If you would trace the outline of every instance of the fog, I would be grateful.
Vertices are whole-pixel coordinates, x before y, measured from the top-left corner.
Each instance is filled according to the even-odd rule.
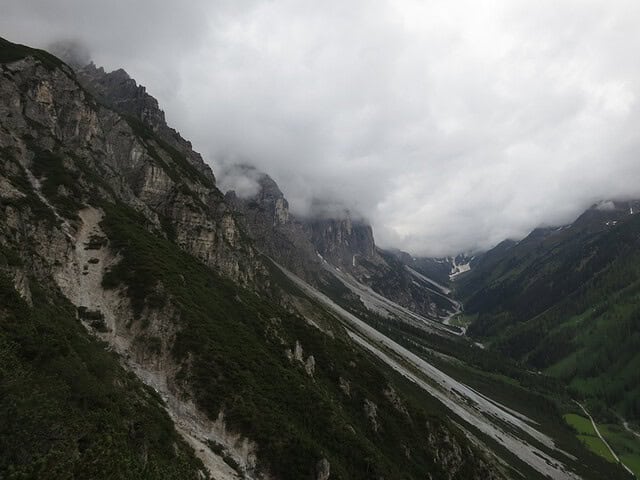
[[[269,173],[279,184],[295,213],[306,216],[317,202],[351,209],[372,223],[378,244],[426,255],[444,255],[487,248],[506,238],[519,238],[535,227],[567,223],[595,201],[640,197],[640,118],[638,105],[640,28],[640,4],[636,1],[415,1],[305,0],[168,2],[161,0],[100,2],[91,0],[1,0],[0,35],[14,41],[44,47],[57,40],[75,39],[85,45],[96,63],[108,69],[123,68],[158,98],[170,124],[190,140],[212,166],[221,184],[248,196],[256,190],[255,178],[240,178],[232,165],[247,164]]]

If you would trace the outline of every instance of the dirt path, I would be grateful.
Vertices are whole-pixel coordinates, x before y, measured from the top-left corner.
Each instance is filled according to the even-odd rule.
[[[620,459],[598,429],[597,425],[589,413],[583,405],[578,402],[579,401],[574,400],[575,403],[581,408],[584,413],[589,419],[597,435],[602,441],[606,446],[616,461],[618,463],[634,477],[636,477],[632,470],[625,465]]]

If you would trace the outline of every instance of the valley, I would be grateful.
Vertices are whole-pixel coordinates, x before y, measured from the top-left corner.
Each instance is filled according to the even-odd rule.
[[[251,196],[219,191],[213,171],[181,135],[168,126],[156,100],[122,70],[108,73],[92,64],[72,67],[50,54],[0,39],[0,356],[0,478],[210,478],[219,480],[438,479],[629,479],[638,468],[638,364],[639,220],[628,203],[613,211],[591,210],[567,228],[537,232],[524,240],[477,255],[430,259],[378,248],[371,226],[355,212],[340,208],[328,215],[321,204],[312,216],[295,216],[274,179],[252,167],[239,167],[240,174],[256,179],[257,189]]]

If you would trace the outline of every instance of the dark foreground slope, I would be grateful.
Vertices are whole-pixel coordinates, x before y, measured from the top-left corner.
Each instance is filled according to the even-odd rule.
[[[30,306],[16,291],[4,272],[0,278],[0,453],[0,478],[107,478],[198,479],[205,469],[192,450],[176,432],[158,394],[123,369],[114,355],[106,351],[101,343],[90,336],[76,318],[76,309],[65,299],[47,287],[33,285]]]
[[[313,313],[323,330],[312,325],[287,303],[286,284],[271,263],[258,252],[215,186],[215,178],[188,143],[167,131],[145,96],[145,109],[120,111],[103,89],[86,90],[72,69],[46,53],[0,40],[0,351],[0,478],[193,478],[209,474],[218,479],[261,478],[292,479],[400,479],[419,478],[468,479],[503,478],[507,469],[452,422],[443,406],[354,343],[336,318],[319,306]]]

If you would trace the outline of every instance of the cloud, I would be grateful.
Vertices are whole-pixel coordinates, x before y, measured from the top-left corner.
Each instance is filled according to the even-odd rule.
[[[237,196],[244,199],[253,197],[260,192],[260,180],[263,174],[253,168],[244,165],[232,164],[226,164],[217,170],[218,178],[218,186],[223,192],[234,191]]]
[[[439,255],[490,247],[505,238],[519,238],[536,226],[568,222],[599,199],[640,197],[640,113],[638,103],[640,68],[632,54],[640,49],[640,5],[637,1],[545,0],[432,1],[328,0],[216,1],[195,0],[176,8],[174,2],[144,0],[127,2],[10,0],[0,19],[0,28],[10,39],[42,45],[62,37],[84,40],[97,62],[111,68],[123,67],[160,99],[171,122],[200,149],[221,179],[234,163],[249,163],[269,173],[280,185],[295,212],[306,215],[317,201],[343,204],[371,221],[379,244],[407,249],[417,254]]]

